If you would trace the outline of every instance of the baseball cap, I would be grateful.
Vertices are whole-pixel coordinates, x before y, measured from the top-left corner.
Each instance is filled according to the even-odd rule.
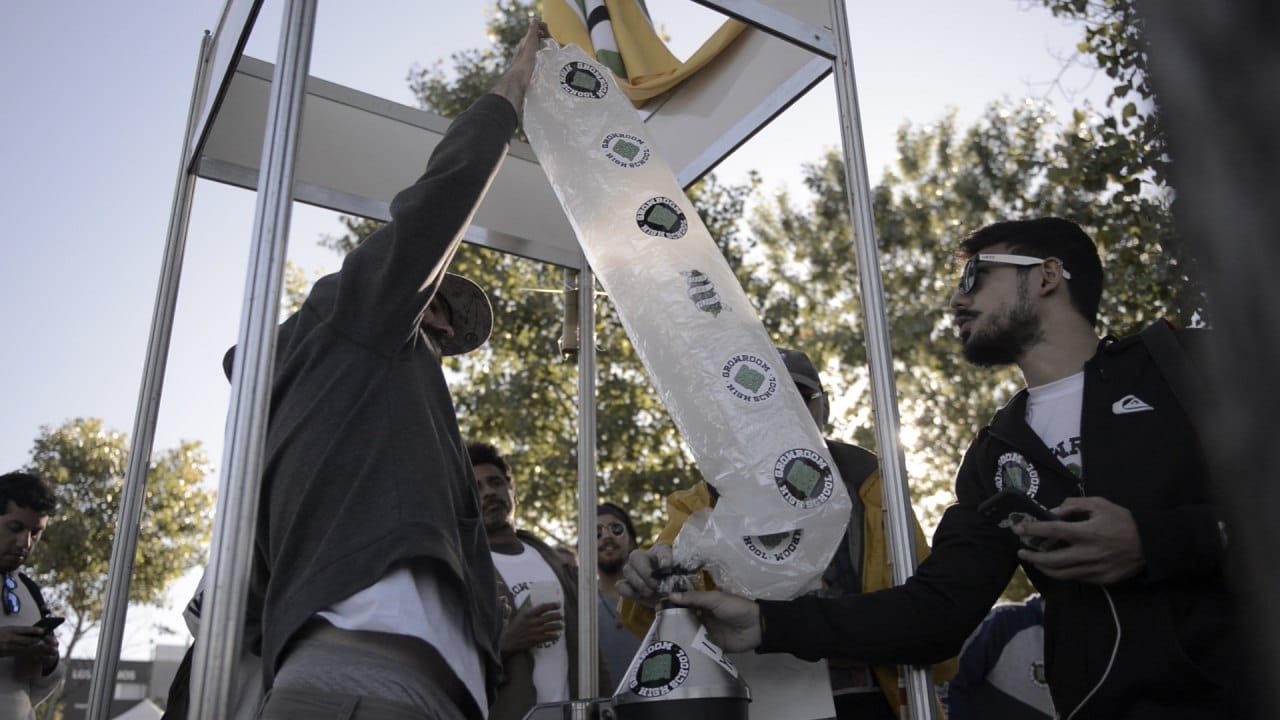
[[[437,293],[449,304],[451,322],[454,332],[453,337],[443,339],[441,345],[442,354],[447,356],[464,354],[479,348],[489,339],[493,325],[492,307],[483,289],[473,281],[460,275],[446,272]]]
[[[824,391],[818,371],[810,359],[804,352],[796,350],[779,348],[779,353],[787,369],[793,380],[800,388],[820,393]]]

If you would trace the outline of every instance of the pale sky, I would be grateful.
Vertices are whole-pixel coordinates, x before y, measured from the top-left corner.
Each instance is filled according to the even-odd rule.
[[[214,28],[222,8],[219,0],[164,0],[31,2],[0,0],[0,203],[8,227],[0,269],[0,335],[6,347],[0,361],[6,411],[0,416],[0,472],[24,465],[41,425],[57,426],[74,417],[99,417],[110,427],[129,434],[132,428],[198,48],[204,30]],[[1055,19],[1039,4],[1008,0],[848,0],[864,139],[873,180],[894,161],[896,128],[903,122],[930,123],[954,107],[964,123],[997,98],[1046,97],[1064,111],[1088,98],[1097,105],[1111,87],[1105,77],[1086,68],[1071,69],[1060,82],[1072,98],[1050,87],[1081,36],[1079,28]],[[186,259],[155,445],[161,451],[184,439],[201,440],[215,465],[220,465],[228,389],[219,361],[237,335],[254,206],[252,193],[201,180],[196,186]],[[484,47],[485,0],[332,0],[320,2],[311,74],[409,105],[414,103],[404,78],[412,65],[429,65],[460,50]],[[717,174],[731,183],[758,169],[768,190],[798,187],[802,164],[841,144],[833,85],[828,79],[723,164]],[[315,244],[319,236],[340,232],[334,213],[295,205],[289,256],[312,274],[336,268],[340,258]],[[647,0],[656,22],[666,27],[677,55],[686,56],[718,23],[717,15],[687,0]],[[129,658],[149,659],[152,621],[182,628],[175,608],[169,614],[132,612],[124,653]],[[267,0],[247,54],[274,62],[281,1]],[[174,589],[174,607],[179,609],[195,583],[188,577]],[[186,632],[165,641],[186,642]]]

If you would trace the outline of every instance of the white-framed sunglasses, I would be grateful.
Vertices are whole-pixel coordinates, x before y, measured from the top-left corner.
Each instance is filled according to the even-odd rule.
[[[969,258],[964,267],[959,283],[959,291],[967,296],[976,290],[978,282],[978,263],[983,262],[989,262],[1024,267],[1028,267],[1042,264],[1051,258],[1041,258],[1022,255],[995,253],[979,253]],[[1066,279],[1071,279],[1071,274],[1063,267],[1062,276]]]

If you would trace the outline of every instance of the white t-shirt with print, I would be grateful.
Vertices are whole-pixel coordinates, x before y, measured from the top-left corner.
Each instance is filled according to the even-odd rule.
[[[529,606],[555,602],[563,609],[565,599],[562,587],[553,570],[536,550],[521,542],[521,553],[513,555],[491,551],[495,567],[514,597],[515,611]],[[534,664],[533,677],[538,703],[563,702],[569,700],[569,663],[565,635],[562,631],[556,640],[532,648]]]
[[[1084,373],[1080,372],[1049,384],[1028,389],[1029,396],[1026,408],[1026,421],[1058,460],[1079,479],[1083,478],[1080,430],[1083,398]]]

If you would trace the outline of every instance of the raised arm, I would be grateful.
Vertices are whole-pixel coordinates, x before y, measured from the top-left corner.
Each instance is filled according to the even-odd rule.
[[[535,20],[519,47],[513,62],[491,90],[455,119],[431,156],[424,175],[394,198],[390,207],[391,220],[347,256],[341,272],[320,282],[335,285],[330,291],[317,284],[321,292],[336,292],[332,321],[353,340],[392,353],[411,335],[417,318],[430,299],[506,155],[508,142],[518,123],[524,94],[531,78],[538,42],[548,36],[545,24]]]

